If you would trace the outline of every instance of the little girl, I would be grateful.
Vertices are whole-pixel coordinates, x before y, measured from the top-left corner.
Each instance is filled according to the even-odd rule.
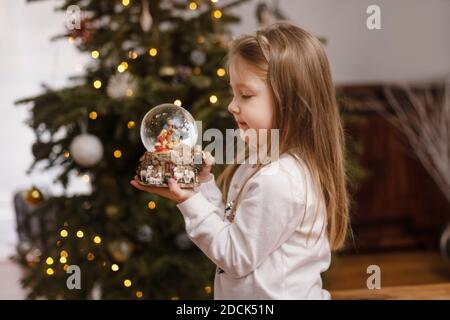
[[[193,190],[181,189],[173,179],[169,179],[169,188],[150,187],[131,182],[136,188],[164,196],[175,201],[184,218],[187,232],[190,238],[217,266],[214,289],[214,299],[330,299],[330,294],[322,288],[321,274],[330,266],[331,251],[341,247],[345,239],[349,220],[343,156],[343,134],[328,61],[319,40],[301,28],[284,22],[274,24],[252,36],[244,36],[234,41],[228,55],[228,72],[234,96],[228,108],[243,133],[248,130],[279,129],[279,158],[266,164],[230,164],[218,179],[218,188],[211,170],[211,154],[205,154],[203,168],[199,175],[200,185]]]

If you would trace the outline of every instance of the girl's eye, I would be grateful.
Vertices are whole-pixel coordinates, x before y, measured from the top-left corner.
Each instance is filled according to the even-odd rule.
[[[252,97],[252,95],[246,95],[242,94],[241,97],[244,99],[248,99]]]

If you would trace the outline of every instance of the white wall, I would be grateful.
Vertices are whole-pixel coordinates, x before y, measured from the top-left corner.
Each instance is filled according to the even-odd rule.
[[[322,36],[328,39],[326,49],[332,68],[333,78],[338,84],[347,83],[374,82],[387,81],[420,80],[444,76],[450,72],[450,0],[445,0],[279,0],[281,11],[292,21],[310,31],[317,36]],[[258,27],[254,18],[254,9],[259,0],[253,0],[237,10],[250,18],[243,18],[241,27],[235,28],[237,33],[251,33]],[[366,26],[366,8],[373,3],[381,7],[381,30],[369,31]]]
[[[72,45],[66,41],[48,42],[51,37],[64,31],[64,15],[54,13],[54,6],[61,2],[49,1],[43,1],[36,3],[27,3],[23,0],[0,0],[0,149],[0,260],[12,252],[16,237],[14,232],[15,225],[13,207],[11,201],[14,191],[21,189],[28,188],[33,184],[44,187],[50,184],[56,172],[45,174],[36,173],[30,176],[25,175],[32,160],[31,145],[34,140],[34,133],[24,124],[28,109],[25,105],[15,106],[14,101],[24,97],[32,96],[41,92],[41,84],[46,83],[53,87],[59,87],[67,83],[67,76],[76,74],[80,68],[76,65],[86,63],[86,57],[79,54]],[[76,190],[83,190],[80,181],[76,181],[72,188]],[[55,192],[62,192],[60,187],[48,188]]]

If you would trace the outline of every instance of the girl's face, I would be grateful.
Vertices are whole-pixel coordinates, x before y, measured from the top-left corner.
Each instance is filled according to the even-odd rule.
[[[239,56],[234,56],[229,69],[230,84],[233,94],[233,98],[228,107],[229,112],[233,115],[240,129],[245,132],[248,129],[271,129],[274,106],[271,91],[265,80],[260,76],[261,72],[255,67],[249,64]]]

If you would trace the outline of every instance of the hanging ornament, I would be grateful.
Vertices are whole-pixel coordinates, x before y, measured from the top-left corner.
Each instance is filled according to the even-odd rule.
[[[175,24],[173,22],[169,21],[164,21],[160,23],[159,23],[158,27],[161,32],[167,32],[172,30],[175,29]]]
[[[128,259],[132,252],[134,248],[132,243],[130,241],[126,240],[122,240],[120,241],[115,241],[111,242],[108,246],[108,250],[116,262],[124,262]]]
[[[88,17],[83,17],[82,19],[81,17],[79,28],[73,28],[73,29],[69,31],[69,36],[73,38],[74,39],[78,39],[82,42],[81,43],[85,44],[91,41],[93,36],[94,28],[93,24],[90,18]]]
[[[17,249],[19,253],[23,255],[27,253],[31,250],[31,246],[30,242],[26,241],[22,241],[17,245]]]
[[[143,30],[143,31],[147,32],[151,29],[153,21],[149,8],[149,6],[147,0],[143,0],[142,5],[142,13],[140,17],[140,24]]]
[[[103,155],[103,146],[100,140],[97,136],[91,134],[83,133],[74,138],[70,146],[70,153],[74,161],[79,165],[85,167],[91,167],[95,165],[102,159]]]
[[[192,75],[192,68],[188,66],[186,66],[180,65],[175,68],[175,72],[173,80],[173,84],[184,84]]]
[[[206,60],[206,56],[204,52],[200,50],[196,49],[197,50],[192,51],[190,57],[191,61],[197,66],[200,66],[204,64]]]
[[[142,242],[147,242],[151,241],[152,235],[153,235],[153,231],[150,226],[146,225],[142,225],[144,226],[139,227],[137,234],[137,239]]]
[[[136,41],[132,40],[126,40],[121,43],[122,50],[127,51],[135,48],[137,45]]]
[[[160,9],[164,10],[168,10],[172,8],[173,4],[171,1],[172,0],[162,0],[159,5]]]
[[[25,198],[26,202],[30,205],[36,205],[42,202],[43,198],[42,193],[38,188],[33,186],[31,189],[26,192]]]
[[[272,5],[274,6],[269,6],[269,5],[263,2],[262,2],[257,5],[255,15],[256,15],[259,27],[262,28],[266,27],[274,23],[279,20],[286,20],[286,16],[282,13],[279,7],[278,1],[277,1]]]
[[[137,90],[137,82],[135,78],[131,74],[127,72],[117,73],[110,78],[107,88],[107,93],[111,98],[118,99],[125,97],[130,97],[134,95]]]
[[[40,250],[36,248],[28,252],[25,256],[25,260],[26,260],[29,267],[33,267],[37,265],[40,261],[41,256],[41,252]]]
[[[159,73],[160,77],[164,78],[165,79],[171,79],[174,77],[175,73],[175,68],[171,66],[165,66],[160,68]]]
[[[178,248],[183,249],[183,250],[192,247],[193,243],[192,242],[188,236],[186,232],[182,232],[176,236],[175,241],[176,244]]]

